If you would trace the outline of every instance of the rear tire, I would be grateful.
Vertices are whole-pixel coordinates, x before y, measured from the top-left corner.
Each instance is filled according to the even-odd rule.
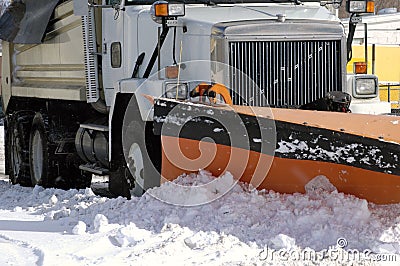
[[[20,112],[9,116],[8,122],[7,137],[6,146],[7,144],[8,170],[9,176],[12,184],[19,184],[23,186],[31,186],[32,184],[30,176],[29,163],[29,138],[31,127],[32,119],[32,115],[24,112]]]
[[[49,158],[51,153],[49,150],[49,146],[46,129],[45,127],[45,123],[41,114],[37,113],[33,119],[30,137],[29,146],[29,155],[30,169],[31,179],[32,185],[40,185],[44,187],[49,187],[54,186],[55,174],[51,166]]]
[[[55,187],[65,189],[90,187],[92,175],[89,173],[83,173],[79,168],[80,162],[79,157],[75,154],[56,154],[57,143],[49,140],[49,129],[47,117],[37,112],[33,120],[29,144],[29,159],[32,185],[40,185],[46,187]]]

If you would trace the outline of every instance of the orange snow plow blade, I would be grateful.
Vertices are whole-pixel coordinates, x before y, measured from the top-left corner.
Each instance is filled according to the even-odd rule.
[[[205,169],[218,176],[228,171],[241,181],[249,183],[259,189],[270,189],[283,193],[305,192],[305,185],[313,178],[320,175],[326,176],[339,191],[359,197],[378,204],[400,203],[400,134],[399,117],[366,115],[343,113],[241,106],[215,106],[164,99],[160,99],[155,102],[154,124],[156,133],[161,135],[162,143],[162,177],[166,180],[172,180],[181,174],[195,172],[201,169]]]

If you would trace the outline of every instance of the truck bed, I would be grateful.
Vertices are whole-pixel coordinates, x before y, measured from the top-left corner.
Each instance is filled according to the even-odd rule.
[[[43,43],[39,44],[14,44],[3,41],[3,57],[8,57],[9,62],[3,66],[3,93],[4,101],[6,104],[11,96],[57,99],[81,101],[86,101],[85,90],[86,90],[85,79],[84,50],[83,42],[81,17],[73,15],[73,1],[67,1],[56,7],[46,31]]]

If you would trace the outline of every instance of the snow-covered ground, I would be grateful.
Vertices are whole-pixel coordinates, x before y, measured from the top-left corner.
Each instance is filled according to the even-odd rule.
[[[94,195],[91,189],[65,191],[56,189],[28,188],[12,185],[3,177],[0,181],[0,265],[184,265],[195,264],[218,265],[275,265],[279,264],[310,265],[328,264],[347,265],[351,262],[373,265],[380,261],[391,261],[391,265],[400,265],[400,205],[378,206],[357,198],[339,193],[322,177],[315,178],[307,188],[307,194],[284,195],[269,191],[257,191],[243,184],[237,184],[225,195],[207,204],[193,207],[183,207],[162,202],[156,198],[185,197],[186,193],[176,193],[176,187],[168,183],[147,193],[143,197],[130,200],[122,198],[110,199]],[[214,179],[206,172],[179,178],[176,182],[184,186],[205,184]],[[192,196],[203,199],[219,193],[210,186],[192,191]],[[230,175],[222,177],[222,184],[229,185]]]

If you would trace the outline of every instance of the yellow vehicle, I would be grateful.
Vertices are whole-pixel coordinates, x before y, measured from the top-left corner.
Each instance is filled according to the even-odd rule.
[[[400,29],[400,13],[395,10],[381,10],[384,12],[378,12],[378,15],[368,16],[363,17],[362,25],[357,28],[353,42],[352,49],[352,59],[347,66],[347,73],[353,73],[353,66],[355,62],[367,62],[367,73],[377,75],[379,79],[380,97],[381,101],[390,101],[392,109],[400,109]],[[367,39],[367,50],[365,44],[365,39]],[[343,20],[344,24],[347,25],[346,20]],[[364,32],[367,28],[367,33]]]
[[[392,109],[400,109],[400,45],[391,45],[377,44],[377,45],[368,45],[368,73],[373,73],[377,75],[379,79],[380,95],[380,99],[383,101],[390,101],[391,103]],[[365,50],[364,46],[358,45],[353,45],[353,59],[349,63],[347,67],[348,72],[353,72],[353,63],[363,61]],[[375,53],[375,60],[373,60],[373,53]]]

